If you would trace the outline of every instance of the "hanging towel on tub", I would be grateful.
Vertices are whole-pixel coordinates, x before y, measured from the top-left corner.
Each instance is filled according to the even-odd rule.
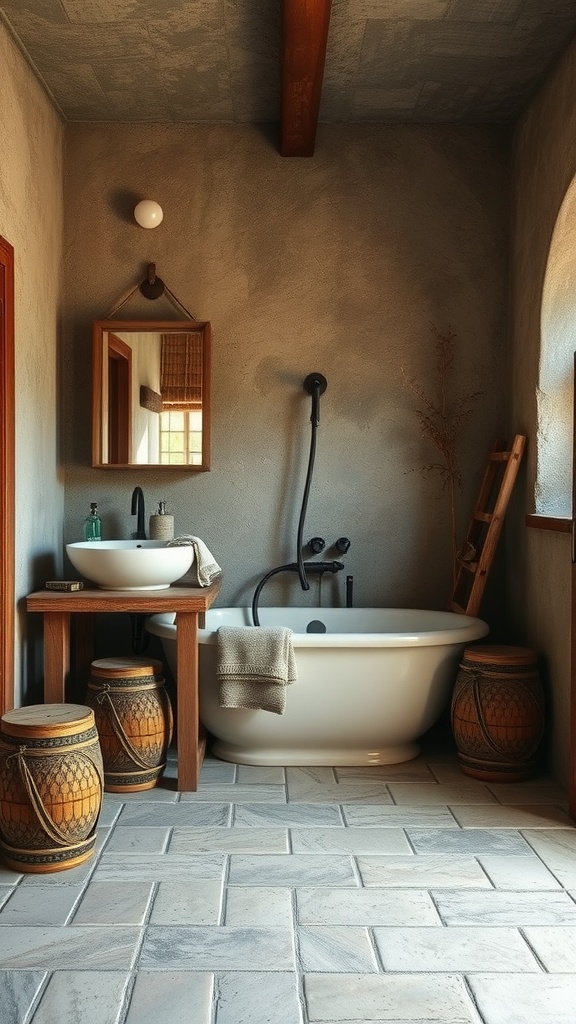
[[[292,638],[292,630],[282,627],[265,628],[259,627],[231,627],[220,627],[217,632],[216,673],[219,686],[219,698],[221,707],[262,709],[278,714],[284,714],[286,698],[286,686],[296,681],[297,673]]]

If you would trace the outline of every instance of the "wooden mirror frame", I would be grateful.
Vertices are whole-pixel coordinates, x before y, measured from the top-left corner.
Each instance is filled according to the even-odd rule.
[[[211,323],[193,320],[177,321],[141,321],[101,320],[93,323],[92,446],[92,467],[104,469],[123,469],[130,468],[162,470],[179,470],[189,472],[201,472],[210,470],[211,438],[211,408],[210,393],[211,371]],[[119,418],[124,420],[123,437],[119,438],[115,462],[104,461],[104,429],[110,418],[109,399],[109,386],[103,386],[109,375],[105,361],[105,350],[111,334],[142,333],[171,334],[202,333],[202,451],[201,462],[197,464],[170,464],[134,462],[127,423],[128,418],[122,411],[121,402]],[[116,386],[132,391],[132,370],[129,347],[119,337],[113,347],[113,358],[118,359],[118,370]],[[140,384],[140,406],[156,412],[162,397],[145,385]]]

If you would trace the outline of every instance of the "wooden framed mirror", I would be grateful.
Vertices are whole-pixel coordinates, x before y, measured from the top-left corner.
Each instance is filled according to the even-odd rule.
[[[93,388],[92,465],[99,468],[151,467],[155,469],[174,468],[200,472],[210,469],[210,323],[197,321],[129,321],[103,320],[93,324]]]

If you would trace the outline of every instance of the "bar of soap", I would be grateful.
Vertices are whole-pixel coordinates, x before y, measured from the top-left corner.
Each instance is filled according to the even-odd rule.
[[[51,590],[71,592],[83,589],[84,585],[82,581],[64,581],[57,580],[53,581],[47,581],[45,584],[45,588]]]

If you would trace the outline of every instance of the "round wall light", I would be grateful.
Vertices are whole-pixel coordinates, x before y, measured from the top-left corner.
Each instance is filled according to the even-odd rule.
[[[158,226],[163,221],[163,211],[161,206],[155,201],[146,199],[139,202],[134,209],[134,217],[138,224],[144,228],[151,229]]]

